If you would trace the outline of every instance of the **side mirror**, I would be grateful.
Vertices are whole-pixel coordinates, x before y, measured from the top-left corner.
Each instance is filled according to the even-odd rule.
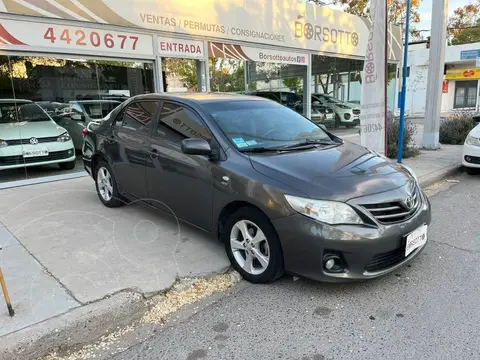
[[[321,105],[319,101],[313,101],[312,105],[318,106]]]
[[[181,149],[184,154],[195,155],[204,155],[208,156],[212,154],[212,150],[210,145],[205,139],[201,138],[191,138],[189,139],[184,139],[181,143]]]
[[[81,114],[76,113],[72,113],[71,115],[71,119],[75,121],[85,121],[85,116]]]

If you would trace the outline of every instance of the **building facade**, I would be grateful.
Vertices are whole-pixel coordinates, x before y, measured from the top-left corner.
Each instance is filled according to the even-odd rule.
[[[303,95],[303,115],[311,117],[311,92],[322,92],[345,101],[358,101],[365,53],[371,22],[367,19],[302,1],[264,0],[104,0],[100,1],[84,0],[0,0],[0,184],[50,175],[62,175],[55,163],[62,156],[73,156],[70,152],[63,155],[52,151],[46,143],[55,137],[38,122],[35,126],[19,111],[18,101],[33,101],[42,106],[57,125],[67,129],[75,143],[77,164],[69,172],[83,173],[79,148],[79,132],[88,120],[102,118],[117,104],[129,97],[144,93],[171,91],[199,91],[292,90]],[[394,70],[402,55],[400,27],[389,26],[389,61]],[[389,104],[393,108],[395,91],[390,91]],[[35,141],[42,144],[41,150],[31,150]],[[19,154],[15,153],[12,143],[23,148]]]
[[[461,111],[475,112],[479,110],[480,104],[479,100],[480,92],[480,43],[467,44],[452,46],[448,46],[445,52],[445,63],[444,78],[442,90],[441,112],[444,117]],[[407,79],[407,88],[405,108],[408,115],[415,116],[424,116],[426,104],[426,95],[428,78],[429,50],[426,43],[417,43],[409,45]]]

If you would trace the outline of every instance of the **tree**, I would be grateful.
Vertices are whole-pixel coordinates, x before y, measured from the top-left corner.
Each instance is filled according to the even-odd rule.
[[[298,92],[301,84],[301,79],[297,77],[293,78],[285,79],[283,81],[284,85],[288,87],[291,91],[296,92]]]
[[[477,2],[468,4],[462,7],[457,8],[449,19],[448,23],[449,33],[451,36],[451,44],[456,45],[480,41],[480,0],[477,0]]]
[[[404,25],[406,18],[406,0],[387,0],[388,18],[389,22],[398,25]],[[331,0],[335,4],[339,4],[343,5],[346,12],[356,15],[366,17],[370,16],[370,0]],[[420,16],[418,11],[420,4],[420,0],[410,0],[410,33],[414,36],[419,36],[419,33],[414,26],[420,22]],[[320,4],[321,0],[314,0],[315,4]]]

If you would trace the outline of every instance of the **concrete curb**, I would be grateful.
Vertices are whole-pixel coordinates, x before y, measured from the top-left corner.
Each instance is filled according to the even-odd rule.
[[[456,174],[460,172],[462,167],[461,163],[456,163],[458,164],[451,165],[426,175],[419,178],[419,183],[422,188],[433,184],[445,178]]]
[[[51,350],[61,345],[62,349],[82,345],[96,341],[102,336],[120,327],[129,325],[148,310],[147,302],[141,294],[125,291],[113,295],[109,297],[74,309],[68,312],[0,338],[0,360],[34,360],[48,355]]]

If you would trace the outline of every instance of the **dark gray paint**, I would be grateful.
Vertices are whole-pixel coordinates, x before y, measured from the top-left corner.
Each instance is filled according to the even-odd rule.
[[[152,94],[133,97],[117,109],[118,113],[132,101],[143,100],[171,101],[186,106],[199,116],[207,126],[212,139],[213,156],[186,155],[181,150],[181,144],[162,140],[150,135],[138,135],[112,142],[111,124],[107,122],[92,128],[92,134],[85,139],[84,158],[87,171],[91,171],[99,153],[111,163],[122,194],[130,198],[145,200],[206,231],[216,237],[222,212],[229,204],[241,202],[256,206],[267,215],[278,233],[283,250],[285,268],[287,272],[321,280],[334,281],[375,277],[394,270],[403,263],[380,273],[366,273],[362,270],[373,255],[399,248],[402,237],[423,224],[429,224],[431,219],[429,202],[423,195],[421,209],[406,222],[388,226],[379,224],[364,212],[364,216],[370,218],[370,224],[358,226],[332,226],[323,224],[296,213],[285,200],[284,194],[305,197],[349,202],[359,213],[363,210],[357,206],[357,199],[362,197],[362,203],[372,201],[369,197],[374,196],[374,202],[402,200],[407,197],[407,185],[413,179],[405,169],[360,146],[346,142],[342,145],[328,149],[316,149],[280,154],[246,154],[236,150],[204,110],[203,104],[220,101],[270,101],[261,98],[239,95],[228,95],[188,94],[181,96],[171,96],[164,94]],[[344,251],[349,261],[350,271],[340,276],[327,275],[322,269],[322,255],[325,248]],[[419,250],[405,262],[412,260],[422,249]]]

